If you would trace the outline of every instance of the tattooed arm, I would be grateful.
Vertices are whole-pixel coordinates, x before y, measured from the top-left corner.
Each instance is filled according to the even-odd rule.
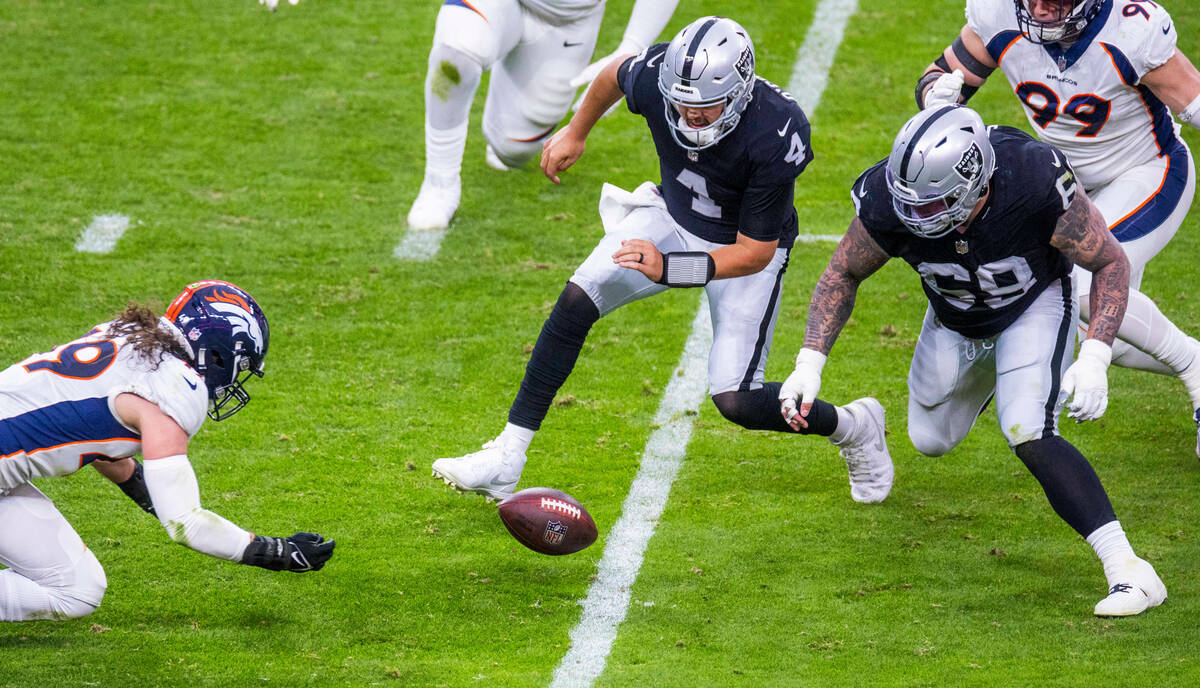
[[[1090,297],[1090,319],[1087,337],[1111,346],[1124,315],[1128,300],[1130,265],[1120,244],[1107,229],[1107,225],[1099,211],[1080,187],[1066,212],[1060,217],[1050,243],[1075,263],[1093,273]]]
[[[885,264],[890,258],[869,235],[856,216],[841,240],[816,286],[811,299],[803,347],[827,355],[853,309],[858,285]]]

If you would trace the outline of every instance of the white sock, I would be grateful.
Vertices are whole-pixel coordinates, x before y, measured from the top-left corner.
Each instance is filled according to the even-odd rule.
[[[833,432],[830,436],[830,440],[833,444],[838,445],[842,444],[849,436],[853,431],[855,427],[855,420],[852,414],[842,406],[836,406],[838,421],[836,426]]]
[[[425,106],[426,178],[438,183],[458,179],[467,137],[470,107],[481,78],[482,66],[468,55],[442,45],[435,45],[430,53],[425,88]]]
[[[1124,580],[1119,580],[1125,566],[1136,556],[1119,522],[1114,520],[1098,528],[1088,535],[1086,540],[1091,545],[1102,564],[1109,587]]]
[[[507,423],[500,436],[503,440],[503,444],[506,448],[518,450],[522,454],[526,453],[534,436],[536,431],[516,425],[511,423]]]

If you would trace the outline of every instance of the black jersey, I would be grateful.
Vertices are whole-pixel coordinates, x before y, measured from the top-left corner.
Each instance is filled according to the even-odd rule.
[[[885,159],[862,174],[851,188],[859,219],[869,234],[890,256],[903,258],[920,274],[927,297],[942,324],[966,337],[980,339],[996,336],[1014,321],[1050,283],[1069,274],[1072,262],[1050,244],[1051,236],[1075,193],[1076,179],[1064,156],[1049,145],[1037,141],[1018,129],[991,126],[988,133],[997,159],[986,206],[964,232],[954,231],[933,240],[913,235],[896,216],[885,180]]]
[[[667,119],[668,114],[678,117],[658,89],[658,71],[668,43],[661,43],[624,62],[618,72],[618,82],[631,112],[646,118],[660,160],[661,190],[671,217],[684,229],[706,240],[723,244],[734,244],[738,232],[758,241],[778,241],[781,248],[791,247],[797,234],[798,219],[794,206],[794,180],[812,159],[809,121],[793,98],[766,80],[756,77],[749,104],[734,130],[710,147],[691,153],[676,142]]]

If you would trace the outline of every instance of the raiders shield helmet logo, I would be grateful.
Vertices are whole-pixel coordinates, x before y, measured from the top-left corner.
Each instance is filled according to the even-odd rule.
[[[970,147],[963,153],[959,161],[955,166],[956,171],[963,179],[968,181],[976,179],[982,170],[983,160],[982,152],[976,144],[972,143]]]

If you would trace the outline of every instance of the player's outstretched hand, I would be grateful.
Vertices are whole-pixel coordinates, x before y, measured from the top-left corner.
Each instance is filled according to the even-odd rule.
[[[953,104],[958,104],[964,81],[963,71],[957,69],[950,73],[945,73],[935,80],[926,93],[924,101],[926,109],[935,106]]]
[[[587,95],[592,83],[599,74],[606,67],[614,60],[629,54],[629,50],[618,50],[598,60],[587,67],[569,82],[570,87],[575,88],[585,86],[584,90],[572,105],[572,111],[577,113]],[[608,108],[601,117],[605,117],[612,113],[619,104],[619,101]]]
[[[578,137],[573,134],[570,124],[559,130],[544,143],[540,163],[544,175],[556,184],[561,182],[558,174],[573,165],[582,155],[586,146],[586,140]]]
[[[797,356],[794,370],[780,388],[779,397],[781,404],[781,415],[792,429],[799,430],[808,426],[806,419],[821,387],[821,375],[827,356],[813,349],[802,348]]]
[[[276,538],[256,535],[242,556],[242,563],[257,566],[275,571],[307,572],[321,569],[333,554],[335,542],[315,533],[299,532],[285,538]]]
[[[618,266],[639,271],[652,281],[657,282],[661,279],[663,267],[662,255],[654,244],[646,240],[640,239],[622,240],[621,246],[611,257]]]
[[[259,0],[259,4],[267,6],[272,12],[275,12],[277,8],[279,0]],[[298,4],[300,0],[288,0],[288,3],[294,6]]]
[[[1069,411],[1068,416],[1075,419],[1077,423],[1098,419],[1104,414],[1108,401],[1107,369],[1111,361],[1111,347],[1095,339],[1086,339],[1081,345],[1077,359],[1068,369],[1064,375],[1062,385],[1063,391],[1071,396],[1067,404]]]

